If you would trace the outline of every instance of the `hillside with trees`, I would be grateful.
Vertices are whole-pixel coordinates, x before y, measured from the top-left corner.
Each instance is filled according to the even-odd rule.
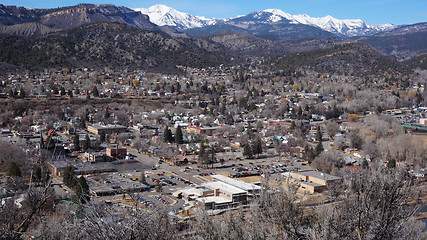
[[[27,38],[15,36],[0,36],[0,61],[9,64],[30,69],[39,69],[49,67],[59,67],[63,66],[74,67],[103,67],[107,66],[111,68],[144,68],[156,71],[177,71],[176,65],[182,65],[198,67],[217,65],[225,60],[226,56],[220,46],[205,40],[175,39],[159,32],[147,31],[126,25],[114,23],[95,23],[37,38]]]

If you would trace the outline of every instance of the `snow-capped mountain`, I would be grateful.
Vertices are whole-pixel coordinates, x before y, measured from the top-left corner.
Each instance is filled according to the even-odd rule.
[[[284,19],[288,20],[294,24],[304,24],[314,26],[330,32],[343,35],[349,37],[357,36],[370,35],[380,32],[390,30],[397,27],[391,24],[374,25],[366,23],[359,19],[352,19],[340,20],[328,15],[328,16],[320,18],[314,18],[304,14],[302,15],[291,15],[280,10],[276,9],[268,9],[261,12],[271,13],[271,21],[274,22],[280,21]]]
[[[284,12],[278,9],[269,9],[262,11],[254,12],[244,16],[239,16],[226,19],[209,19],[204,17],[194,16],[187,13],[180,12],[174,9],[164,5],[156,5],[149,8],[133,9],[149,16],[150,21],[160,26],[167,26],[175,28],[179,30],[184,30],[209,26],[224,23],[231,23],[237,20],[241,22],[273,23],[284,22],[292,24],[301,24],[313,26],[335,34],[347,37],[372,35],[377,33],[394,29],[396,26],[389,24],[376,25],[366,23],[359,19],[351,19],[341,20],[328,16],[320,18],[314,18],[304,14],[302,15],[292,15]]]
[[[222,19],[210,19],[203,17],[197,16],[193,16],[187,13],[184,13],[167,6],[158,4],[149,8],[138,8],[133,10],[138,11],[144,14],[149,15],[150,21],[160,26],[167,26],[175,28],[179,30],[189,29],[194,28],[208,26],[214,24],[225,21]]]

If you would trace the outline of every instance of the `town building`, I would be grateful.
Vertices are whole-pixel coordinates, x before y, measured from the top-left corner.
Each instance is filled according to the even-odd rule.
[[[127,131],[127,127],[120,125],[106,125],[98,124],[95,124],[87,126],[87,130],[92,133],[97,135],[106,134],[117,134],[122,133]]]
[[[286,173],[282,175],[289,179],[293,183],[299,184],[299,191],[302,192],[312,194],[316,193],[321,192],[327,189],[329,185],[337,182],[342,181],[342,178],[328,174],[317,171],[310,170],[306,171]]]
[[[106,148],[106,155],[111,158],[116,158],[121,159],[126,157],[127,153],[127,149],[124,147],[117,145],[113,146],[110,146]]]
[[[85,158],[87,162],[101,162],[106,160],[106,154],[103,152],[97,152],[91,149],[88,149],[84,154],[84,158]]]
[[[188,201],[196,201],[196,203],[204,209],[208,210],[223,209],[247,204],[250,198],[256,194],[262,189],[259,186],[220,175],[211,175],[214,181],[201,184],[199,187],[183,189],[175,192],[174,195],[179,196]]]

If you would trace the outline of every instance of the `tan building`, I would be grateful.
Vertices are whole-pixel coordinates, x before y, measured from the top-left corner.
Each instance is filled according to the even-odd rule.
[[[91,162],[101,162],[106,160],[105,153],[103,152],[98,152],[91,150],[93,149],[88,149],[84,154],[86,161]]]
[[[68,162],[64,161],[53,161],[49,163],[49,168],[52,175],[61,177],[66,168],[69,168],[67,167],[71,166]]]
[[[248,203],[248,191],[241,188],[247,188],[254,191],[253,186],[245,185],[244,181],[240,183],[232,182],[227,182],[229,178],[224,177],[223,179],[219,177],[217,181],[204,183],[199,187],[183,189],[175,192],[174,195],[178,197],[180,196],[187,201],[191,201],[195,200],[198,205],[207,210],[221,209],[238,206],[239,205]],[[218,175],[212,175],[215,176],[220,176]]]
[[[127,127],[119,125],[108,125],[95,124],[87,126],[87,130],[92,133],[98,135],[102,134],[103,131],[106,134],[115,134],[122,133],[127,131]]]
[[[210,136],[212,136],[214,131],[222,128],[220,127],[198,127],[191,126],[187,127],[187,132],[190,134],[197,134],[195,135],[204,134]]]
[[[427,118],[422,118],[418,121],[420,121],[420,124],[425,125],[427,125]]]
[[[204,187],[213,190],[213,195],[205,197],[198,198],[196,199],[197,203],[205,209],[222,209],[230,207],[237,206],[241,204],[247,204],[248,200],[247,192],[238,188],[222,182],[208,182],[201,185]]]
[[[329,185],[337,182],[342,181],[342,178],[328,174],[317,171],[303,171],[301,172],[294,172],[290,173],[290,176],[288,173],[288,177],[290,177],[292,181],[300,185],[300,189],[299,190],[306,193],[312,194],[316,192],[322,192],[322,191],[327,189]]]

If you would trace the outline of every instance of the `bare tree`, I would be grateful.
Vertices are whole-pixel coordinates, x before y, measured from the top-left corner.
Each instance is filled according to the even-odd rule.
[[[337,123],[332,121],[330,121],[326,124],[326,128],[325,129],[329,137],[329,138],[333,139],[336,134],[340,132],[340,129]]]
[[[413,217],[417,209],[417,206],[409,206],[406,204],[416,196],[416,188],[413,184],[406,176],[404,172],[379,168],[372,170],[364,170],[356,172],[351,172],[346,179],[345,190],[339,202],[318,209],[318,220],[315,224],[312,239],[422,239],[421,226],[408,221]]]

